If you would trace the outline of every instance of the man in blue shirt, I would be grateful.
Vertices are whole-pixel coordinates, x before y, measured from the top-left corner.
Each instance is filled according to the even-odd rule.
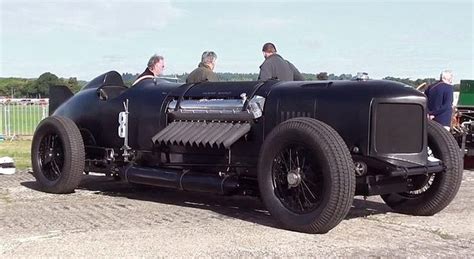
[[[429,118],[439,123],[449,130],[451,125],[452,112],[453,98],[453,88],[452,84],[453,80],[453,76],[452,71],[446,70],[441,73],[440,77],[440,81],[430,86],[425,90],[425,94],[427,97],[428,114]]]

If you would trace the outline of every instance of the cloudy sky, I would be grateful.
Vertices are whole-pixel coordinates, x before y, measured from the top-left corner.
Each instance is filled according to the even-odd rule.
[[[408,78],[437,77],[442,69],[452,69],[457,79],[474,79],[473,0],[409,1],[404,0],[393,2],[369,0],[301,1],[224,1],[90,0],[0,0],[0,37],[0,77],[23,77],[34,78],[45,72],[51,72],[61,77],[76,77],[83,80],[89,80],[105,71],[114,70],[135,73],[142,72],[149,57],[155,53],[165,56],[166,65],[165,74],[188,72],[195,68],[203,50],[214,50],[218,55],[217,72],[257,72],[263,60],[261,49],[264,42],[273,42],[282,56],[296,65],[301,72],[314,73],[322,71],[338,74],[365,71],[374,78],[389,76]]]

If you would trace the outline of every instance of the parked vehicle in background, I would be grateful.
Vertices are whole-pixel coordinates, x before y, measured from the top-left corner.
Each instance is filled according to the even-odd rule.
[[[0,96],[0,105],[4,105],[5,104],[10,103],[11,99],[7,97],[3,96]]]
[[[50,100],[46,99],[39,99],[38,104],[41,105],[48,105],[49,102],[48,101]]]
[[[458,143],[464,153],[467,160],[474,156],[474,80],[461,80],[460,85],[460,91],[453,118],[452,132]],[[466,163],[466,167],[472,167],[468,166]]]
[[[35,103],[30,99],[21,99],[19,102],[19,104],[24,105],[31,105]]]

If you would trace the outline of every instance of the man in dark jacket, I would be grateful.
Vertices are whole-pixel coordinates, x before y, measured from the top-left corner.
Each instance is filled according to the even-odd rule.
[[[186,83],[196,83],[208,81],[218,81],[217,75],[213,72],[215,65],[217,57],[216,53],[212,51],[206,51],[202,53],[201,61],[197,68],[190,73],[186,80]]]
[[[452,84],[453,80],[453,76],[452,71],[446,70],[441,73],[440,77],[440,81],[434,84],[429,86],[425,91],[425,95],[427,96],[428,116],[442,125],[449,131],[451,123],[452,116],[453,94],[453,88]]]
[[[284,81],[304,81],[304,78],[295,66],[287,60],[283,59],[280,55],[276,54],[276,46],[272,43],[265,43],[262,49],[265,60],[260,67],[260,73],[258,79],[261,80],[276,79]]]
[[[153,55],[149,60],[147,66],[147,67],[143,73],[139,75],[135,81],[132,85],[134,85],[141,81],[145,79],[152,79],[157,76],[161,75],[164,69],[164,60],[163,56],[155,55]]]

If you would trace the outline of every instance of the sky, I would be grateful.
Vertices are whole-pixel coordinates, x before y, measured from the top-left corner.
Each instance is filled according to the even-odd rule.
[[[392,2],[371,0],[295,1],[222,1],[92,0],[0,0],[0,77],[15,77],[36,78],[44,72],[50,72],[65,78],[74,77],[88,81],[107,71],[115,70],[121,73],[142,73],[151,54],[158,54],[165,57],[165,75],[178,74],[192,71],[198,64],[203,51],[212,50],[218,54],[216,72],[258,73],[263,59],[261,49],[264,42],[274,42],[279,54],[294,64],[301,72],[310,73],[326,72],[335,74],[365,72],[372,78],[391,76],[405,78],[437,78],[442,70],[449,69],[454,72],[456,83],[461,79],[474,79],[474,32],[473,25],[474,5],[472,0],[413,1],[401,0]]]

